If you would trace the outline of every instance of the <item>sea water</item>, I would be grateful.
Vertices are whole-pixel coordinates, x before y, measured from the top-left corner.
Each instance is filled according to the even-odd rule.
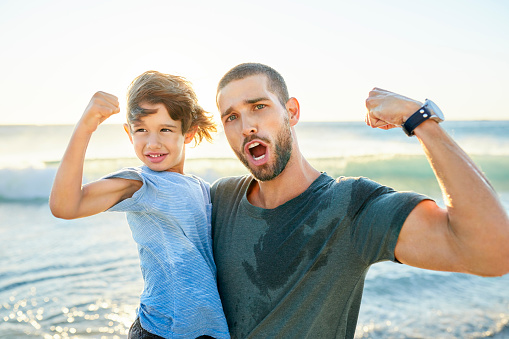
[[[68,338],[109,338],[124,337],[134,319],[142,284],[136,247],[123,213],[104,213],[87,218],[68,221],[55,218],[50,213],[47,202],[55,172],[72,131],[73,126],[0,126],[0,338]],[[509,275],[496,278],[483,278],[470,275],[428,271],[387,262],[374,265],[367,276],[356,334],[356,338],[509,338]],[[345,122],[300,122],[296,129],[301,150],[316,168],[333,176],[365,176],[400,190],[412,190],[429,195],[443,206],[440,190],[416,138],[408,138],[398,129],[387,131],[369,129],[363,123]],[[509,121],[473,121],[469,122],[444,122],[443,126],[479,165],[497,191],[505,208],[509,208]],[[120,125],[102,125],[92,138],[85,165],[84,182],[91,181],[122,167],[139,165],[128,139]],[[213,144],[203,143],[187,150],[186,172],[196,174],[211,182],[220,177],[247,173],[228,146],[224,134],[218,133]]]

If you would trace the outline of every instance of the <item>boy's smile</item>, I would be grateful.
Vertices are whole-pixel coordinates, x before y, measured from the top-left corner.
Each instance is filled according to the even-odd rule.
[[[146,153],[146,156],[150,162],[155,163],[159,163],[163,161],[167,156],[168,154],[159,153],[155,153],[149,152],[150,153]]]
[[[185,155],[185,145],[192,140],[194,133],[190,133],[182,134],[181,121],[176,121],[171,118],[165,106],[161,103],[154,104],[142,103],[139,108],[155,111],[143,117],[127,126],[126,129],[132,142],[137,156],[146,166],[155,171],[169,171],[183,174]]]

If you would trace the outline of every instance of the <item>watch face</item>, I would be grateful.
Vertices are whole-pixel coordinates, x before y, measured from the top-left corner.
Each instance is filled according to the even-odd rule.
[[[427,99],[425,103],[433,114],[431,118],[438,121],[439,122],[446,120],[445,119],[443,114],[439,107],[432,101]]]

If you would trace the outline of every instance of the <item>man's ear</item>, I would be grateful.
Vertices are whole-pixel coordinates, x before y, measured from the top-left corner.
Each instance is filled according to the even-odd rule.
[[[185,133],[185,138],[184,143],[187,144],[188,144],[193,140],[198,128],[198,126],[191,126],[188,131],[188,132]]]
[[[123,126],[125,131],[128,135],[131,142],[132,144],[133,142],[132,135],[130,130],[130,126],[126,123],[124,123]]]
[[[285,106],[287,111],[289,115],[289,120],[291,127],[295,126],[298,122],[300,118],[300,105],[297,99],[293,97],[291,97],[287,102]]]

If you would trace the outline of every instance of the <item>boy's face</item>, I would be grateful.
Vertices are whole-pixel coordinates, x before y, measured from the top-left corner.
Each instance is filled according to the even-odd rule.
[[[189,143],[194,138],[194,133],[190,131],[184,135],[182,134],[181,121],[176,121],[171,118],[165,106],[160,103],[156,104],[142,103],[139,108],[158,111],[156,113],[150,114],[131,124],[124,126],[134,147],[135,152],[137,156],[146,166],[155,171],[169,171],[183,174],[185,155],[185,144]]]
[[[263,181],[271,180],[278,176],[284,169],[290,158],[292,150],[292,142],[291,127],[294,123],[286,107],[282,106],[276,94],[269,91],[267,84],[268,78],[264,75],[255,75],[239,80],[233,81],[227,85],[218,93],[217,102],[226,136],[230,145],[237,156],[258,180]]]

